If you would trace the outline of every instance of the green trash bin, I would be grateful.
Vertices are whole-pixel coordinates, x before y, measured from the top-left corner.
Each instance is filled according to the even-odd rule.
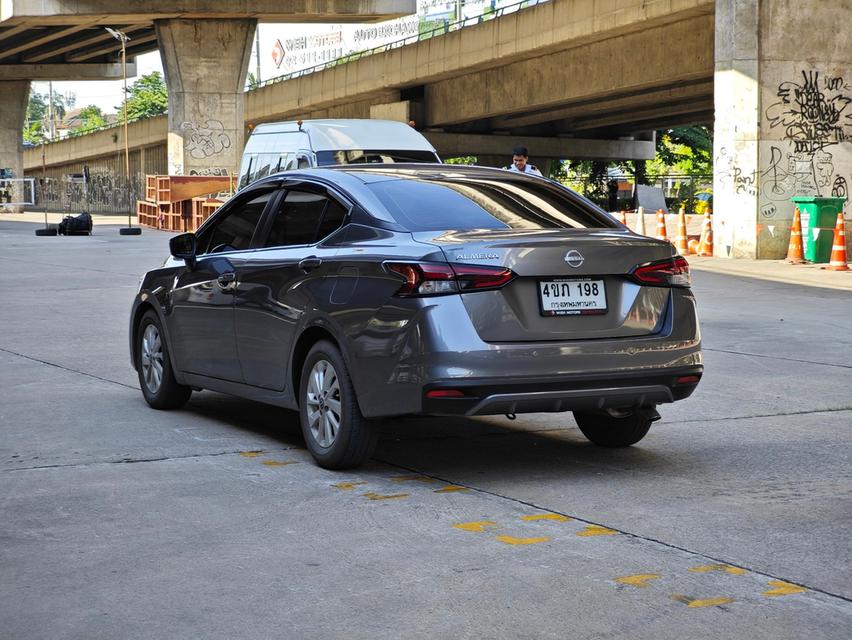
[[[842,212],[846,199],[837,197],[822,197],[798,196],[790,199],[799,209],[801,214],[802,234],[804,242],[804,256],[807,261],[814,263],[829,263],[833,241],[833,230],[835,226],[838,213]]]

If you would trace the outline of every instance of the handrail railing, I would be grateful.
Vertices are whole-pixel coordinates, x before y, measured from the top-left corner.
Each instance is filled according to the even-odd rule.
[[[251,91],[337,66],[359,60],[363,58],[413,44],[455,31],[467,27],[476,25],[522,9],[543,4],[551,0],[521,0],[515,3],[498,8],[491,12],[468,18],[463,18],[451,23],[447,22],[442,25],[414,35],[366,50],[354,52],[333,60],[262,81],[246,91]]]

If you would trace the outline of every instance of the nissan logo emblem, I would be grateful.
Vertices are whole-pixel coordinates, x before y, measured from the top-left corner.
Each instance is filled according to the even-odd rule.
[[[574,268],[578,268],[583,264],[584,260],[583,256],[579,252],[575,250],[569,250],[566,254],[564,258],[565,262],[570,266]]]

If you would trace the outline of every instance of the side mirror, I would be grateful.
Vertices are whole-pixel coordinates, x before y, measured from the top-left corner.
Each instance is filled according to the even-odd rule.
[[[169,243],[171,255],[176,258],[185,260],[190,269],[194,266],[197,249],[195,233],[184,233],[171,238]]]

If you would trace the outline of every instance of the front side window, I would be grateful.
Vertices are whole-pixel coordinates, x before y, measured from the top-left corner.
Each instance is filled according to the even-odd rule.
[[[273,221],[264,246],[275,247],[312,244],[325,237],[341,225],[348,211],[341,204],[324,195],[291,189],[286,195]]]
[[[275,191],[268,191],[261,194],[253,194],[234,204],[221,219],[216,220],[212,228],[204,230],[197,239],[198,250],[199,254],[244,250],[250,247],[251,241],[265,207]]]

